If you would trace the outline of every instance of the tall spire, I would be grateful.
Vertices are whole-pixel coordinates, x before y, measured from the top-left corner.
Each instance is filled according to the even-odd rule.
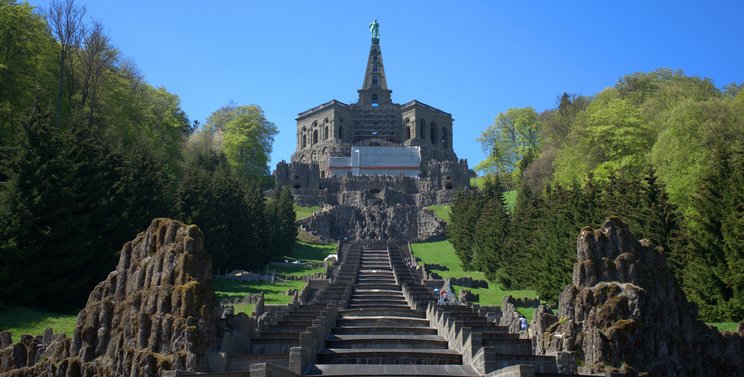
[[[370,30],[372,37],[370,51],[367,63],[363,85],[359,91],[359,103],[363,105],[376,106],[391,104],[391,90],[388,89],[381,51],[379,41],[379,25],[376,19],[370,25]]]

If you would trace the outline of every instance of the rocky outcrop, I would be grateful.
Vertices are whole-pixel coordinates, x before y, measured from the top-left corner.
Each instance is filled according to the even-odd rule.
[[[215,342],[215,299],[212,287],[211,260],[203,248],[203,233],[196,227],[168,219],[155,219],[146,231],[123,246],[117,268],[90,293],[86,307],[78,314],[76,328],[71,338],[57,335],[45,345],[43,338],[35,340],[28,337],[3,349],[0,370],[11,376],[158,376],[162,370],[178,369],[198,371],[206,369],[205,353]],[[38,348],[37,354],[30,354]]]
[[[439,219],[431,212],[415,206],[400,204],[396,205],[373,204],[365,206],[328,206],[309,217],[298,221],[300,229],[324,240],[350,240],[373,239],[381,240],[394,239],[408,241],[434,241],[444,239],[444,234],[446,223]]]
[[[608,219],[598,231],[588,228],[582,230],[577,241],[577,261],[574,267],[572,283],[560,295],[557,315],[544,307],[538,308],[532,323],[534,349],[537,354],[554,354],[560,351],[573,351],[579,372],[592,373],[620,370],[628,375],[677,376],[744,376],[744,336],[732,333],[722,334],[698,320],[696,307],[687,300],[670,271],[663,253],[646,240],[638,241],[625,224],[616,219]]]

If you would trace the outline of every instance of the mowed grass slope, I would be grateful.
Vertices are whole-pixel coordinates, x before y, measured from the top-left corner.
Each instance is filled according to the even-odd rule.
[[[0,331],[9,331],[12,335],[13,341],[18,341],[21,335],[29,334],[33,336],[42,335],[47,328],[52,328],[55,333],[63,333],[69,336],[73,333],[76,325],[76,314],[68,313],[58,313],[12,305],[0,310]]]
[[[464,277],[469,277],[480,280],[487,280],[484,274],[478,271],[464,271],[460,264],[454,248],[449,241],[437,241],[439,242],[417,243],[411,244],[412,251],[415,257],[421,259],[420,264],[435,264],[446,266],[447,270],[440,270],[434,269],[429,272],[435,272],[444,278],[449,277],[455,278]],[[536,292],[532,290],[505,290],[499,285],[495,283],[489,282],[489,288],[465,288],[480,296],[479,304],[484,305],[500,305],[503,299],[507,294],[518,298],[525,297],[536,297]]]
[[[257,294],[264,293],[265,304],[288,304],[294,296],[285,294],[290,289],[301,291],[307,283],[303,280],[279,281],[273,284],[265,281],[249,282],[217,278],[213,284],[216,296],[218,301],[231,298],[241,298],[251,294]],[[251,314],[255,305],[251,304],[235,304],[235,313],[243,312],[249,315]]]
[[[324,268],[323,260],[330,254],[335,254],[337,251],[337,244],[316,244],[304,242],[297,240],[294,245],[292,254],[282,258],[290,262],[299,260],[302,264],[294,265],[287,265],[283,266],[271,265],[267,268],[269,273],[275,273],[280,275],[293,276],[305,276],[323,272]]]
[[[315,206],[305,207],[295,204],[294,207],[296,215],[296,220],[300,220],[308,217],[312,215],[313,213],[321,208],[320,206]]]

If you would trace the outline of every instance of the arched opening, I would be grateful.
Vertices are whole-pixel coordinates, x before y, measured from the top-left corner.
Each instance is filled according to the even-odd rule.
[[[419,138],[424,139],[425,137],[424,133],[425,131],[425,120],[422,118],[421,117],[419,124],[419,129],[417,135]]]
[[[378,95],[377,94],[373,94],[371,97],[371,103],[372,107],[376,107],[380,105],[379,104]]]
[[[435,122],[431,122],[430,127],[430,140],[432,144],[437,144],[437,126]]]
[[[376,194],[375,195],[380,193],[381,190],[377,188],[373,188],[368,191],[372,194]]]
[[[378,68],[377,64],[373,64],[372,71],[373,72],[375,73],[378,72]]]
[[[301,188],[300,185],[294,185],[294,187],[293,185],[294,189],[300,189]]]
[[[312,143],[315,144],[318,142],[318,132],[317,130],[313,130],[313,134]]]
[[[305,148],[306,147],[306,143],[307,139],[305,134],[302,135],[302,140],[301,145],[302,143],[302,148]]]
[[[321,178],[325,178],[326,177],[326,173],[324,169],[322,172],[321,170]]]
[[[448,132],[446,127],[443,127],[441,131],[441,138],[442,146],[444,147],[448,147]]]
[[[408,126],[406,128],[406,140],[407,140],[411,139],[411,128],[412,127]]]
[[[379,84],[379,80],[378,76],[374,75],[376,76],[373,76],[372,81],[372,85],[374,86],[378,86]]]
[[[376,222],[376,217],[374,215],[370,215],[370,221],[372,222]]]
[[[378,60],[378,59],[377,55],[374,55],[372,60],[374,61],[372,62],[377,62]]]
[[[451,182],[447,182],[445,185],[445,187],[448,191],[449,190],[453,189],[453,186]]]
[[[343,139],[343,126],[339,125],[338,130],[338,137],[339,139]]]
[[[329,132],[329,128],[327,125],[324,129],[323,140],[327,140],[328,138]]]

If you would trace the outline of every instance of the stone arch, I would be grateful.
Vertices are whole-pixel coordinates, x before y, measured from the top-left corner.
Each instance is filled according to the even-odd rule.
[[[324,127],[323,140],[327,140],[329,135],[329,128],[327,125]]]
[[[433,144],[437,144],[437,123],[432,121],[430,124],[430,135],[429,133],[431,143]]]
[[[305,134],[303,132],[302,137],[301,145],[302,143],[302,148],[305,148],[307,143],[307,138]]]
[[[426,123],[424,119],[425,118],[421,118],[419,122],[419,131],[417,134],[419,138],[424,139],[425,137],[424,132],[425,134]]]
[[[377,94],[372,94],[371,99],[371,106],[375,107],[379,106],[379,98]]]
[[[406,140],[412,139],[411,138],[412,134],[410,126],[406,126]]]
[[[441,142],[442,146],[446,148],[449,146],[449,142],[448,137],[449,139],[449,133],[447,128],[446,127],[442,127],[441,132]]]
[[[326,178],[326,172],[327,171],[323,170],[321,172],[321,178]]]
[[[318,143],[318,131],[316,128],[314,131],[313,129],[312,139],[312,143],[313,145]]]
[[[343,139],[343,125],[339,125],[338,128],[338,137],[339,139]]]

